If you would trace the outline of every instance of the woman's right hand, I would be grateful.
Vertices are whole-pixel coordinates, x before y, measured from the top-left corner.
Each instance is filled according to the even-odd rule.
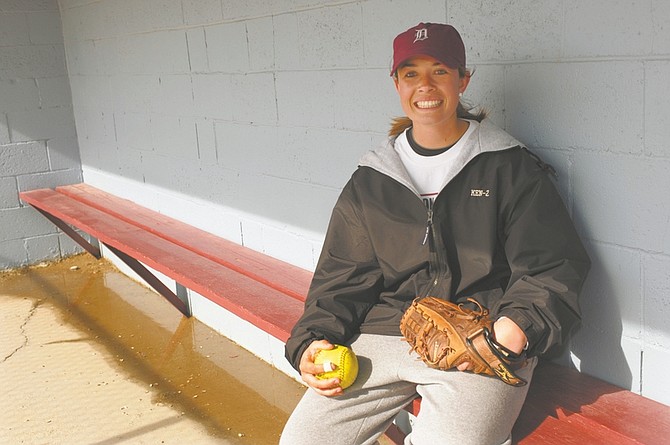
[[[335,346],[326,340],[316,340],[311,343],[302,355],[299,366],[302,380],[319,394],[325,396],[329,397],[341,395],[343,390],[340,385],[340,381],[338,378],[324,379],[317,378],[316,375],[324,372],[323,365],[314,363],[314,359],[317,351],[325,349],[331,349]]]

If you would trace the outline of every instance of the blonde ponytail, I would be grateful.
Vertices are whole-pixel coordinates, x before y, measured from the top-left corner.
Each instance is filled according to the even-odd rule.
[[[391,123],[391,127],[388,133],[390,138],[395,138],[404,132],[404,131],[412,126],[412,121],[408,117],[402,116],[404,117],[399,117],[393,118]]]

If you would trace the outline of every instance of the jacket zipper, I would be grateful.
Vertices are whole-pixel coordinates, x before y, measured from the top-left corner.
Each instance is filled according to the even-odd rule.
[[[438,236],[436,232],[433,218],[434,214],[433,209],[428,209],[428,216],[426,226],[426,230],[422,245],[425,245],[427,241],[429,244],[430,262],[429,266],[430,270],[433,274],[433,280],[430,287],[427,290],[424,296],[430,296],[439,284],[440,278],[443,272],[442,263],[440,256],[440,254],[436,248]]]
[[[425,245],[428,240],[430,232],[431,232],[433,225],[433,213],[432,209],[428,209],[428,215],[425,234],[423,240],[422,245]]]

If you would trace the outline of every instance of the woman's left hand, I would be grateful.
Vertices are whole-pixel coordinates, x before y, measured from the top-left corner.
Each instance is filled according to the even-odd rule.
[[[516,354],[520,354],[526,346],[528,340],[523,330],[513,321],[510,318],[502,317],[495,322],[493,328],[494,339],[499,344]]]
[[[513,321],[510,318],[502,317],[495,322],[493,326],[493,333],[495,341],[502,346],[515,353],[520,354],[526,346],[527,342],[527,337],[522,329]],[[470,362],[465,362],[456,367],[460,371],[464,371],[471,370],[472,366]]]

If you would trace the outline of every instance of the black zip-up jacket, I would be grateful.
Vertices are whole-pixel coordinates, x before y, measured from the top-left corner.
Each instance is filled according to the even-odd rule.
[[[580,318],[578,295],[590,266],[590,261],[561,198],[547,173],[548,167],[507,133],[484,119],[473,131],[459,152],[447,183],[435,200],[432,210],[427,209],[412,183],[395,149],[396,144],[408,144],[405,133],[364,156],[336,203],[302,316],[296,324],[286,345],[286,358],[298,370],[301,355],[312,340],[326,339],[333,343],[347,344],[357,332],[400,336],[399,325],[402,314],[415,298],[430,295],[458,302],[473,298],[489,309],[494,318],[507,316],[523,329],[529,341],[528,355],[545,355],[563,343]]]

